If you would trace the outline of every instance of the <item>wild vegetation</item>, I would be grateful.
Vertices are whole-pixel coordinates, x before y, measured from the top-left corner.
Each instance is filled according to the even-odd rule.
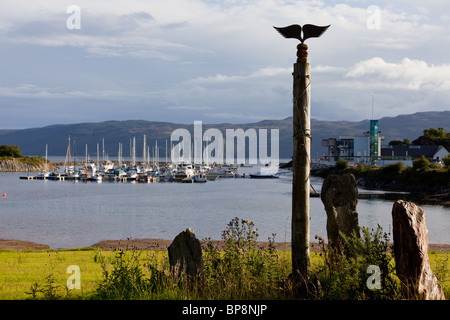
[[[299,298],[291,281],[291,253],[275,250],[274,237],[270,239],[269,249],[264,250],[259,247],[257,240],[258,234],[253,222],[235,218],[227,226],[222,235],[226,245],[224,250],[220,250],[212,241],[208,241],[203,251],[204,265],[204,272],[193,280],[185,276],[177,277],[170,267],[167,252],[160,252],[125,250],[103,252],[98,249],[38,252],[14,252],[8,251],[0,252],[0,265],[3,271],[0,276],[0,299],[93,299],[97,300],[184,299],[200,300],[205,299],[292,299]],[[322,247],[321,253],[311,253],[311,279],[314,279],[315,289],[308,299],[402,299],[401,285],[395,273],[395,267],[388,235],[379,226],[376,231],[361,227],[361,235],[354,234],[350,237],[344,237],[343,250],[335,251],[328,248],[322,238],[317,237]],[[447,299],[450,295],[449,258],[448,254],[430,253],[432,267],[444,289]],[[81,268],[81,290],[67,290],[66,283],[68,276],[66,272],[67,266],[75,264]],[[368,271],[368,266],[378,266],[380,271],[380,287],[369,286],[372,280]]]
[[[444,158],[442,164],[430,162],[423,156],[413,161],[412,167],[406,167],[401,161],[383,166],[366,165],[362,163],[355,166],[349,166],[347,161],[343,159],[339,159],[336,163],[335,167],[318,170],[313,174],[320,176],[325,177],[331,174],[336,174],[351,173],[358,177],[368,179],[373,179],[379,182],[384,180],[386,182],[396,181],[398,188],[419,186],[440,187],[446,188],[450,186],[450,156]],[[407,190],[398,190],[401,191],[409,191]]]
[[[447,148],[447,150],[450,150],[450,132],[445,132],[443,128],[437,128],[439,129],[431,128],[430,129],[426,129],[423,131],[423,135],[418,138],[412,142],[412,144],[421,145],[434,145],[436,146],[441,145]]]
[[[0,160],[5,160],[16,159],[21,162],[25,164],[34,166],[44,164],[45,162],[45,158],[44,160],[41,156],[35,157],[30,157],[22,155],[22,153],[20,149],[17,145],[0,145]]]

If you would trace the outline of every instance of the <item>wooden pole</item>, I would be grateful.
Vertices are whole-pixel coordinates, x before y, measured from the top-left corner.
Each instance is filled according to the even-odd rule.
[[[308,283],[310,274],[310,218],[309,213],[310,201],[310,152],[311,140],[310,117],[310,69],[309,64],[306,59],[307,55],[307,48],[306,44],[299,44],[297,56],[299,57],[294,65],[293,80],[293,176],[292,203],[292,224],[291,229],[292,259],[293,277],[301,276],[302,281]]]

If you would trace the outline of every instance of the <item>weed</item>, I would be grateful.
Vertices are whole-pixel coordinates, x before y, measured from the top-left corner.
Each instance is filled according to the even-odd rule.
[[[391,262],[392,258],[390,253],[391,247],[389,243],[389,235],[386,233],[382,233],[382,229],[379,225],[377,230],[370,232],[369,229],[364,227],[360,228],[362,232],[361,238],[355,231],[350,237],[342,233],[340,234],[343,240],[340,248],[334,248],[325,246],[323,239],[319,237],[319,242],[322,247],[323,264],[316,269],[316,275],[322,285],[321,298],[326,299],[399,299],[399,289],[397,281],[394,275],[395,270]],[[377,290],[370,289],[367,285],[368,274],[367,273],[368,267],[374,265],[380,269],[380,281],[381,287]]]
[[[129,252],[121,250],[114,255],[116,256],[112,260],[112,270],[109,270],[106,260],[98,256],[97,258],[102,267],[103,281],[98,287],[97,294],[100,299],[117,299],[124,300],[139,299],[142,292],[146,292],[149,288],[147,281],[145,281],[145,275],[139,263],[139,258],[140,252],[135,251]]]
[[[51,258],[50,252],[48,252],[48,256],[50,261],[50,271],[48,275],[47,275],[42,282],[36,282],[31,285],[30,291],[25,293],[31,295],[32,299],[38,299],[38,294],[42,294],[44,300],[57,300],[61,298],[58,293],[58,287],[56,279],[55,281],[54,273],[55,265]]]
[[[284,283],[291,269],[286,260],[279,256],[274,246],[275,234],[269,240],[269,246],[266,251],[256,247],[258,234],[253,222],[235,217],[227,226],[221,235],[226,244],[225,252],[220,252],[209,240],[206,245],[204,254],[205,272],[204,292],[207,298],[217,297],[223,299],[271,299],[284,297],[286,293]]]

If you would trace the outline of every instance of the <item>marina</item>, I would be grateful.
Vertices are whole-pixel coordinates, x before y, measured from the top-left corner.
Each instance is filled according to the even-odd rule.
[[[290,169],[279,169],[277,173],[273,174],[262,173],[263,166],[260,167],[260,171],[254,172],[239,172],[239,168],[243,169],[252,168],[252,166],[223,164],[221,165],[214,164],[210,165],[203,164],[199,165],[195,165],[187,163],[177,164],[167,163],[151,164],[141,163],[137,165],[131,161],[125,161],[120,165],[110,161],[106,161],[99,165],[89,160],[86,164],[78,163],[78,167],[76,170],[74,165],[68,167],[66,162],[62,171],[58,170],[51,172],[44,172],[33,175],[29,174],[18,177],[22,180],[40,180],[63,181],[86,182],[117,182],[149,183],[168,182],[191,183],[205,183],[209,181],[215,181],[219,179],[238,178],[263,179],[277,179],[281,176],[293,174]],[[404,193],[381,191],[363,191],[358,193],[358,199],[391,199],[409,195]],[[310,198],[320,198],[320,194],[311,184]]]
[[[99,165],[89,161],[85,166],[80,166],[76,169],[72,166],[66,167],[62,170],[55,170],[51,172],[44,172],[33,175],[29,173],[26,175],[19,176],[21,180],[42,180],[65,181],[100,182],[132,182],[145,183],[166,182],[203,183],[209,181],[214,181],[220,178],[245,178],[251,176],[242,175],[238,173],[239,166],[233,165],[195,165],[183,163],[184,164],[170,164],[166,163],[155,165],[148,165],[144,164],[136,165],[131,165],[124,163],[120,165],[108,161]]]
[[[89,157],[87,143],[85,150],[85,161],[78,161],[74,160],[75,148],[75,143],[71,144],[71,139],[69,135],[67,150],[64,162],[52,162],[53,170],[48,169],[48,148],[46,144],[45,155],[45,170],[37,174],[28,174],[20,176],[20,180],[42,180],[96,182],[131,182],[144,183],[167,182],[202,183],[209,181],[214,181],[220,178],[278,178],[278,174],[291,170],[280,170],[275,174],[266,175],[259,172],[248,175],[238,173],[239,167],[252,168],[253,166],[243,163],[239,165],[233,164],[210,162],[206,151],[209,147],[205,146],[205,158],[196,163],[192,157],[186,161],[173,161],[176,157],[174,153],[174,145],[170,149],[170,154],[168,158],[166,140],[166,154],[165,161],[160,161],[158,143],[154,145],[152,161],[150,157],[150,147],[146,143],[146,135],[144,135],[142,157],[139,162],[136,157],[136,138],[130,139],[130,156],[127,161],[123,156],[123,147],[120,142],[117,160],[113,161],[105,158],[104,139],[102,139],[102,160],[100,160],[99,144],[97,144],[97,160],[93,161]],[[263,164],[267,167],[270,164]]]
[[[255,167],[239,167],[238,172],[241,177],[245,174],[246,178],[218,178],[215,182],[199,183],[139,183],[134,182],[120,183],[110,183],[40,180],[21,180],[22,173],[0,173],[0,194],[6,194],[0,201],[0,214],[2,218],[0,233],[4,239],[15,239],[35,242],[49,245],[53,248],[72,248],[88,246],[103,240],[132,238],[136,239],[153,238],[171,240],[180,232],[191,226],[200,240],[209,236],[215,240],[221,239],[222,232],[232,218],[237,217],[253,221],[258,229],[259,240],[266,241],[269,236],[276,234],[276,242],[289,241],[291,233],[290,228],[292,192],[292,174],[280,174],[278,179],[257,179],[247,178],[252,172],[257,172],[261,168]],[[357,209],[361,225],[375,229],[379,223],[385,232],[389,232],[392,223],[391,213],[393,201],[378,196],[374,198],[359,199]],[[449,243],[449,207],[426,205],[420,204],[426,212],[430,243]],[[315,234],[326,238],[326,215],[320,196],[322,179],[313,176],[311,183],[318,196],[311,196],[311,241],[315,241]],[[368,190],[359,190],[361,194],[375,192]]]

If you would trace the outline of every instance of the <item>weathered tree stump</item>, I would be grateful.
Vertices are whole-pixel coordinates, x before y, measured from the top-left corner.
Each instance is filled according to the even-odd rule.
[[[332,175],[326,178],[323,183],[321,193],[321,199],[324,205],[327,216],[327,224],[326,224],[328,240],[329,245],[337,249],[342,243],[342,239],[339,233],[340,231],[347,236],[349,236],[355,231],[358,236],[359,234],[359,229],[358,214],[356,209],[358,198],[358,191],[354,175],[352,174],[346,174],[342,175]]]
[[[204,267],[201,245],[200,241],[196,237],[192,229],[188,228],[176,236],[172,243],[168,248],[169,261],[172,272],[178,276],[185,274],[191,280],[203,275]]]
[[[425,211],[420,207],[411,202],[400,200],[394,203],[392,211],[393,228],[394,251],[396,270],[397,274],[403,285],[403,293],[408,298],[416,298],[428,300],[440,300],[445,299],[444,293],[436,277],[433,273],[430,267],[430,261],[428,255],[428,231],[426,226]]]

